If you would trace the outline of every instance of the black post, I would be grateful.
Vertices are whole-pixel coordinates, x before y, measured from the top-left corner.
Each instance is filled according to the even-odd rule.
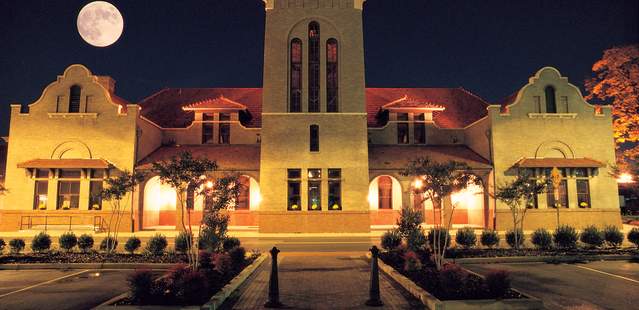
[[[272,259],[272,265],[270,277],[269,286],[268,301],[264,305],[264,307],[269,308],[279,308],[283,306],[279,299],[279,290],[278,275],[277,256],[280,251],[274,246],[270,251]]]
[[[378,259],[379,251],[377,247],[373,246],[370,250],[372,254],[371,263],[371,274],[370,283],[369,300],[365,302],[367,306],[378,307],[383,306],[383,303],[380,297],[379,278],[379,274]]]

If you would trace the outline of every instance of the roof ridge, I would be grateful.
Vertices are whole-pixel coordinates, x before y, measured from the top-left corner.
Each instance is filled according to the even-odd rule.
[[[161,93],[162,93],[169,89],[168,87],[165,87],[160,90],[156,92],[151,95],[150,95],[139,101],[139,103],[145,102],[160,94]]]
[[[456,88],[480,100],[486,104],[486,105],[490,105],[490,103],[486,100],[478,95],[475,94],[469,90],[468,90],[461,86],[460,86]]]

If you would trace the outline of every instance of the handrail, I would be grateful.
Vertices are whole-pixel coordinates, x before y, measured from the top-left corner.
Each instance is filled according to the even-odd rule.
[[[38,225],[38,223],[34,223],[34,219],[44,219],[44,231],[47,231],[49,225],[67,225],[70,232],[73,226],[73,218],[79,216],[65,215],[27,215],[21,216],[20,223],[20,230],[28,229],[32,229],[33,225]],[[93,225],[94,231],[101,231],[104,226],[104,221],[101,216],[94,216],[94,221]],[[68,224],[50,224],[48,219],[53,219],[55,218],[68,219]],[[78,225],[83,225],[81,224],[75,224]]]

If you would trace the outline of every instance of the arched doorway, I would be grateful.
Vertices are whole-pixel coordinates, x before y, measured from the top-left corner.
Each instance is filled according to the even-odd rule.
[[[376,177],[370,182],[369,189],[368,199],[370,211],[371,225],[394,225],[402,207],[402,190],[400,182],[395,177],[388,175],[381,175]]]
[[[451,202],[454,207],[455,205],[455,210],[453,214],[452,224],[455,225],[477,227],[484,227],[484,188],[479,184],[470,184],[466,189],[452,194],[451,197]]]
[[[147,181],[144,188],[144,196],[142,222],[144,229],[152,229],[156,228],[176,225],[176,214],[177,196],[175,191],[169,184],[162,184],[159,177],[155,176]]]

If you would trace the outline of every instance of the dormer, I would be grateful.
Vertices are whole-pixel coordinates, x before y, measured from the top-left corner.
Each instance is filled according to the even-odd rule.
[[[202,144],[231,144],[231,124],[236,123],[242,124],[247,122],[252,118],[246,105],[237,102],[220,95],[219,97],[196,102],[183,107],[183,111],[189,111],[194,112],[194,122],[201,123],[202,133]]]
[[[377,116],[379,123],[388,125],[395,128],[397,137],[396,144],[426,144],[427,137],[426,128],[428,123],[434,124],[433,117],[433,113],[437,112],[441,112],[446,109],[442,106],[421,98],[411,97],[405,95],[382,106],[381,106]]]

